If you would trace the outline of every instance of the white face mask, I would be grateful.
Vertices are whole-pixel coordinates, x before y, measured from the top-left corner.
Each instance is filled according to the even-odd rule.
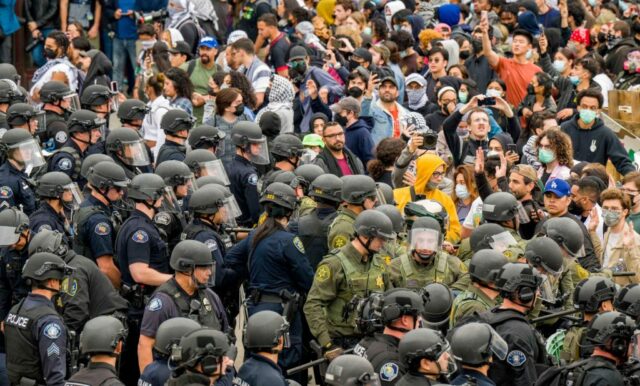
[[[455,192],[457,197],[463,200],[469,198],[470,194],[466,185],[462,184],[457,184],[455,187]]]

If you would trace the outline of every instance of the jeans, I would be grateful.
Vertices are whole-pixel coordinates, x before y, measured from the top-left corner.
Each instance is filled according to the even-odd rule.
[[[113,61],[113,44],[114,38],[112,37],[112,33],[105,28],[100,29],[101,46],[101,50],[107,57],[111,61]],[[107,74],[111,77],[111,74]]]
[[[31,55],[33,63],[36,67],[40,67],[44,65],[47,59],[44,56],[44,40],[42,42],[35,46],[35,48],[31,51]],[[44,39],[45,38],[53,31],[53,28],[44,28],[40,30]]]
[[[127,64],[127,60],[131,65],[131,67],[135,69],[137,56],[136,53],[136,39],[125,39],[113,38],[113,75],[112,79],[117,82],[121,91],[126,91],[124,88],[124,83]],[[129,86],[133,86],[130,83]]]
[[[12,63],[12,40],[13,36],[11,35],[0,38],[0,63]]]
[[[6,365],[6,354],[4,353],[0,353],[0,386],[9,386],[9,382]]]

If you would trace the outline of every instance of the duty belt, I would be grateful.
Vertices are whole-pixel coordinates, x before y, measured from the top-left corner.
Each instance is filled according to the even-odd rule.
[[[282,304],[283,298],[279,295],[274,294],[261,291],[257,289],[251,289],[249,297],[253,303],[273,303]]]

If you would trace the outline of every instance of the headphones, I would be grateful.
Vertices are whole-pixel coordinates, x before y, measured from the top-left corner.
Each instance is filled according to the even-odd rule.
[[[629,341],[628,339],[620,337],[613,337],[606,342],[605,348],[612,354],[617,357],[621,358],[625,358],[627,357]]]
[[[519,287],[517,291],[517,295],[520,301],[524,302],[522,303],[527,303],[533,300],[534,300],[536,294],[535,290],[530,287]]]

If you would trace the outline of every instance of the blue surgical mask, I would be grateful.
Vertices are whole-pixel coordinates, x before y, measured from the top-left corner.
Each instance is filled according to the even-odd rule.
[[[620,11],[623,13],[629,8],[629,4],[623,1],[619,1],[618,3]]]
[[[579,112],[579,116],[582,121],[587,124],[588,124],[592,123],[595,119],[597,115],[595,111],[587,109],[581,109]]]
[[[571,75],[569,78],[571,82],[574,86],[578,85],[580,82],[580,80],[579,76],[575,75]]]
[[[458,96],[460,103],[467,103],[468,97],[468,92],[462,91],[458,91]]]
[[[538,159],[539,159],[541,163],[547,164],[555,160],[555,155],[553,151],[549,149],[544,149],[542,148],[538,150]]]
[[[591,7],[595,7],[597,5],[597,1],[595,0],[588,0],[588,2]]]
[[[557,72],[561,73],[565,70],[566,66],[566,64],[564,61],[560,60],[555,60],[553,63],[553,67]]]
[[[533,55],[532,51],[531,49],[527,51],[525,56],[526,60],[531,60],[531,59]]]
[[[457,184],[455,187],[455,192],[457,197],[463,200],[469,198],[470,194],[466,185],[462,184]]]
[[[372,36],[370,35],[372,35],[372,31],[371,27],[366,27],[363,29],[363,33],[366,35]]]

